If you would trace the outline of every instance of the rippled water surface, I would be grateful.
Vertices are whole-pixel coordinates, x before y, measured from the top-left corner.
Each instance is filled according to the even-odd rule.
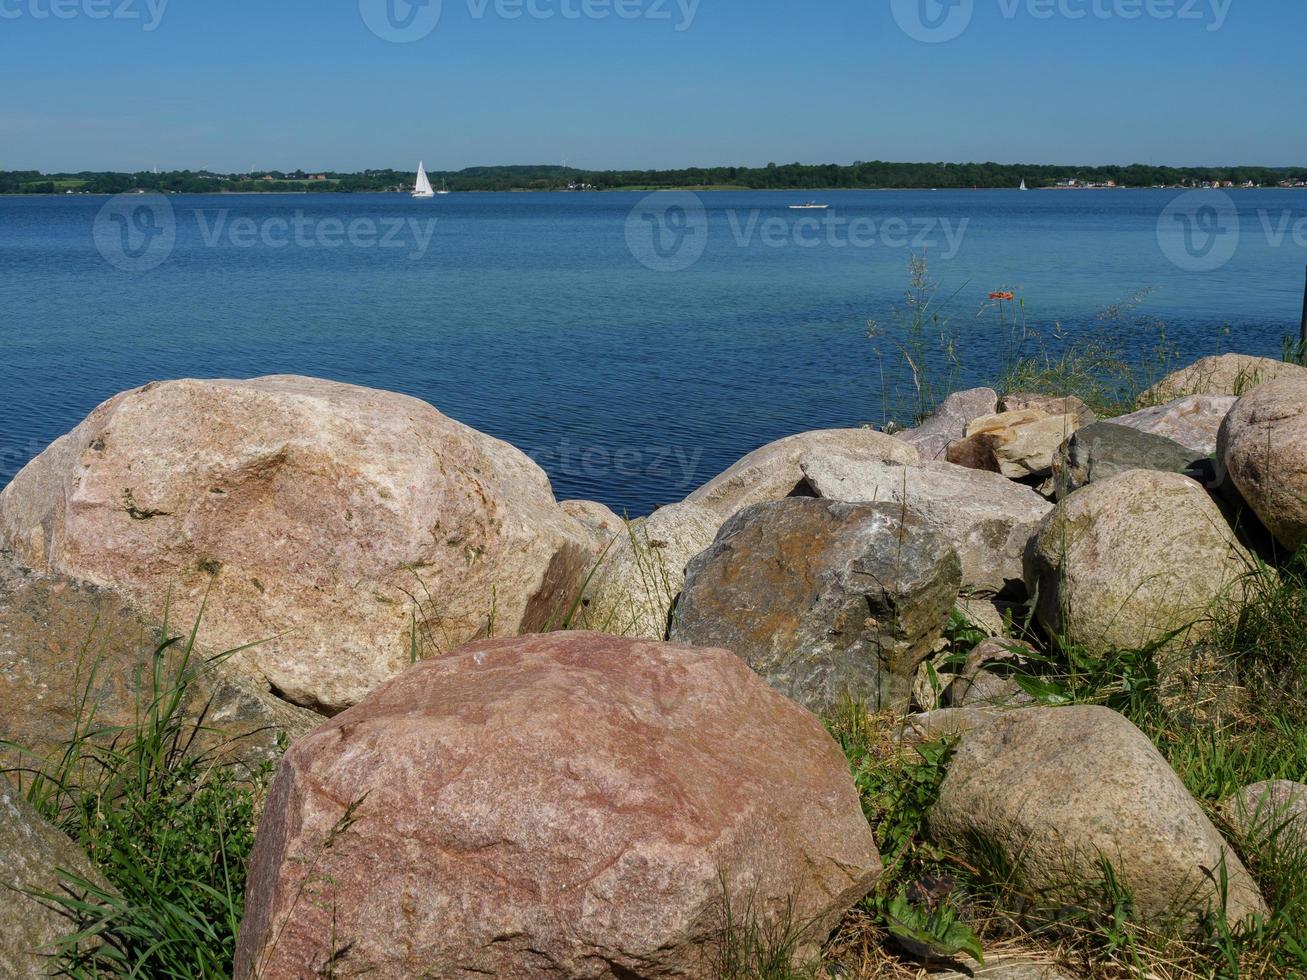
[[[1101,329],[1100,312],[1145,288],[1153,291],[1129,319],[1127,344],[1151,350],[1163,322],[1169,345],[1194,356],[1227,348],[1278,354],[1283,336],[1297,331],[1307,250],[1307,194],[1289,191],[1235,191],[1239,236],[1228,262],[1200,241],[1175,263],[1175,242],[1157,228],[1184,228],[1167,209],[1176,192],[827,192],[828,213],[788,210],[809,195],[723,191],[691,197],[663,195],[650,206],[641,194],[458,194],[418,203],[397,195],[175,197],[144,218],[132,205],[100,215],[108,198],[0,198],[0,484],[109,395],[154,379],[299,373],[396,390],[426,399],[447,414],[523,448],[548,470],[560,498],[587,496],[634,515],[675,500],[763,442],[805,429],[881,421],[885,384],[875,345],[866,338],[868,318],[885,319],[904,288],[910,250],[925,247],[961,340],[967,381],[987,381],[998,368],[1001,343],[988,293],[1011,288],[1024,298],[1031,324],[1047,338]]]

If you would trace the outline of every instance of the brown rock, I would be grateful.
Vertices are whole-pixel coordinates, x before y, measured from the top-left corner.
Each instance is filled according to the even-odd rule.
[[[1285,548],[1293,552],[1307,544],[1307,376],[1287,377],[1264,384],[1242,398],[1230,412],[1221,428],[1218,453],[1221,466],[1243,498],[1266,527]]]
[[[162,640],[162,629],[113,592],[60,576],[40,576],[19,567],[0,553],[0,741],[22,746],[24,753],[0,749],[0,766],[43,767],[41,759],[57,760],[75,731],[108,730],[107,742],[118,729],[135,726],[140,713],[161,693],[151,688],[153,660]],[[188,679],[182,715],[201,730],[192,748],[217,762],[254,766],[280,756],[279,736],[291,741],[320,723],[320,717],[274,698],[226,663],[209,663],[204,652],[195,650],[184,665],[184,643],[176,643],[166,651],[163,672],[165,689]],[[186,637],[193,623],[169,623],[168,637]]]
[[[1000,400],[998,411],[1009,412],[1033,409],[1040,411],[1049,416],[1066,415],[1074,415],[1078,427],[1085,427],[1098,421],[1098,415],[1076,396],[1054,396],[1022,392],[1005,394]]]
[[[967,440],[983,438],[990,441],[977,445],[988,445],[1000,473],[1011,480],[1050,475],[1056,450],[1077,430],[1078,423],[1074,415],[1049,415],[1036,407],[979,418],[972,422],[967,429]],[[951,449],[949,462],[955,462]],[[975,468],[990,469],[989,464]]]
[[[562,511],[577,521],[590,536],[592,559],[597,562],[606,552],[617,538],[627,533],[627,523],[604,504],[593,501],[579,500],[560,501],[559,506]]]
[[[1206,357],[1185,368],[1172,373],[1142,394],[1138,402],[1141,408],[1159,405],[1192,395],[1243,396],[1259,385],[1279,378],[1293,376],[1307,379],[1307,368],[1275,359],[1231,353],[1223,355]]]
[[[615,978],[707,976],[726,894],[737,912],[750,908],[767,929],[789,916],[811,942],[823,940],[843,911],[867,893],[882,867],[841,753],[816,718],[774,693],[730,653],[576,632],[478,643],[411,669],[291,748],[275,778],[255,846],[235,977],[315,977],[335,950],[338,972],[392,977]]]
[[[991,433],[980,433],[950,444],[947,448],[945,456],[948,463],[975,470],[1000,474],[1001,468],[997,453],[1001,438]]]
[[[725,523],[712,546],[689,564],[683,593],[673,615],[670,637],[673,641],[732,649],[780,691],[816,711],[832,709],[848,696],[872,707],[908,708],[914,675],[945,629],[961,583],[961,566],[955,550],[917,516],[894,504],[852,504],[808,498],[793,498],[752,506]]]
[[[426,654],[449,649],[482,632],[514,633],[544,628],[564,614],[588,568],[589,540],[582,527],[558,508],[545,473],[518,450],[444,417],[428,404],[406,396],[319,380],[284,376],[245,381],[178,381],[149,385],[114,397],[25,468],[0,495],[0,533],[26,564],[120,590],[156,617],[171,598],[173,618],[190,622],[207,596],[201,644],[218,651],[263,641],[239,657],[294,703],[330,712],[342,709],[409,664],[415,639]]]
[[[1155,929],[1190,931],[1203,913],[1218,905],[1217,887],[1205,874],[1224,865],[1229,877],[1228,913],[1231,924],[1268,911],[1253,879],[1150,740],[1121,715],[1097,705],[1003,711],[998,719],[965,732],[928,819],[933,840],[963,855],[992,860],[996,849],[1031,893],[1047,902],[1094,905],[1103,898],[1101,860],[1109,861],[1119,882],[1132,893],[1138,921]]]
[[[825,452],[835,452],[859,458],[907,463],[919,461],[920,456],[916,448],[894,437],[868,428],[860,429],[820,430],[788,437],[754,451],[686,498],[686,502],[700,504],[714,511],[724,520],[748,506],[793,496],[812,496],[800,468],[800,460],[819,456]]]

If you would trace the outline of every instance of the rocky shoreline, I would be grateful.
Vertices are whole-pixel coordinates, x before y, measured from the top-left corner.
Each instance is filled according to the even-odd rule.
[[[1209,935],[1214,917],[1238,933],[1283,916],[1255,854],[1274,800],[1278,839],[1307,834],[1307,770],[1199,800],[1149,734],[1112,704],[1082,702],[1035,669],[1067,655],[1087,673],[1130,652],[1174,720],[1210,727],[1238,708],[1241,650],[1222,648],[1221,616],[1288,572],[1307,540],[1307,368],[1227,354],[1197,362],[1143,393],[1137,412],[1101,420],[1079,398],[982,389],[955,393],[914,430],[805,432],[758,449],[681,501],[631,523],[594,501],[556,501],[547,477],[526,455],[407,396],[303,377],[160,382],[113,397],[26,467],[0,495],[0,761],[0,885],[0,918],[23,926],[0,939],[0,975],[44,976],[69,922],[29,892],[56,892],[77,848],[20,799],[92,705],[103,734],[127,730],[170,636],[196,624],[184,714],[200,733],[186,749],[250,778],[278,759],[251,856],[234,976],[556,977],[853,976],[830,937],[897,873],[846,734],[850,724],[881,759],[940,759],[918,837],[973,870],[998,862],[1021,881],[1030,907],[1103,911],[1103,875],[1128,896],[1129,922],[1184,943]],[[739,920],[761,934],[786,933],[779,959],[817,973],[730,972],[720,957]],[[880,915],[894,958],[934,971],[957,968],[961,948],[927,956],[904,935],[899,904]],[[940,941],[943,912],[908,888],[902,901],[938,916],[915,929]],[[1065,976],[1102,974],[1060,961]]]

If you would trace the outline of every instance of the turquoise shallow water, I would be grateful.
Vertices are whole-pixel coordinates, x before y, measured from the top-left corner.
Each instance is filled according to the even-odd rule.
[[[998,367],[1000,344],[988,292],[1011,288],[1024,297],[1031,323],[1047,337],[1102,329],[1101,311],[1144,288],[1153,291],[1131,318],[1124,343],[1150,350],[1162,321],[1171,346],[1193,356],[1226,349],[1278,354],[1283,336],[1297,330],[1307,252],[1307,194],[1290,191],[1242,191],[1178,201],[1175,191],[1051,192],[826,192],[827,213],[788,210],[811,195],[741,192],[646,196],[641,194],[459,194],[419,203],[397,195],[184,197],[119,201],[90,197],[0,199],[0,486],[32,456],[116,391],[161,378],[302,373],[402,391],[430,401],[447,414],[518,445],[548,470],[560,497],[590,497],[635,515],[675,500],[760,444],[803,429],[881,421],[883,380],[865,322],[884,318],[906,285],[909,254],[925,247],[961,338],[968,382],[988,380]]]

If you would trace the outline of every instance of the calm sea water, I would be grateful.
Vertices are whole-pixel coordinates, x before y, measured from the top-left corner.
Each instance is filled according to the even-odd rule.
[[[967,382],[992,378],[1001,357],[995,310],[985,305],[989,292],[1009,288],[1024,296],[1030,322],[1047,339],[1102,329],[1101,311],[1147,288],[1153,292],[1131,316],[1124,343],[1137,350],[1152,349],[1162,322],[1170,345],[1193,356],[1226,349],[1278,354],[1283,336],[1297,329],[1307,251],[1307,194],[1290,191],[1241,191],[1187,203],[1171,191],[1059,192],[824,192],[830,212],[788,210],[808,195],[738,192],[646,197],[640,194],[459,194],[419,203],[397,195],[197,197],[119,201],[88,197],[0,199],[0,483],[112,393],[156,379],[301,373],[405,392],[528,452],[549,471],[559,497],[590,497],[635,515],[676,500],[754,447],[801,430],[880,421],[887,383],[866,321],[885,319],[906,286],[909,254],[925,248],[962,342]],[[1231,199],[1238,217],[1222,214]]]

